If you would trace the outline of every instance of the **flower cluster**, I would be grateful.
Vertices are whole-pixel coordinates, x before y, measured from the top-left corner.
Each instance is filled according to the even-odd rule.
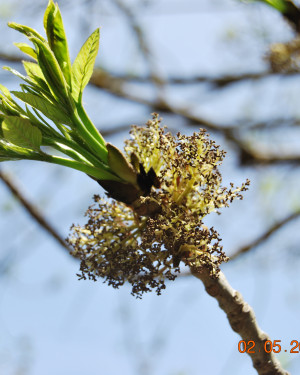
[[[147,194],[129,205],[114,200],[106,201],[95,195],[95,205],[90,207],[87,212],[89,219],[85,227],[73,226],[69,242],[73,246],[72,254],[81,260],[80,277],[95,280],[102,278],[116,289],[127,281],[132,284],[132,294],[140,298],[142,293],[155,289],[158,295],[165,286],[165,280],[174,280],[180,271],[179,266],[181,262],[193,269],[208,268],[213,276],[217,275],[221,262],[228,260],[221,248],[219,234],[212,228],[207,228],[202,221],[206,215],[228,205],[235,198],[242,198],[241,192],[247,189],[249,181],[234,190],[233,185],[228,189],[221,186],[222,179],[218,168],[225,155],[203,130],[190,136],[185,136],[178,133],[176,137],[161,127],[158,115],[154,114],[153,119],[143,128],[134,126],[131,131],[132,139],[125,142],[125,153],[139,175],[152,176]]]
[[[276,43],[271,45],[268,53],[266,57],[269,62],[271,70],[276,73],[288,73],[299,72],[300,66],[300,38],[296,36],[296,38],[288,42],[284,43]]]

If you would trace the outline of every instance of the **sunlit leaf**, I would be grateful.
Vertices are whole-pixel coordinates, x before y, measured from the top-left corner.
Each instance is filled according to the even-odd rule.
[[[258,0],[265,3],[273,7],[283,13],[287,10],[288,6],[288,1],[284,0]]]
[[[68,48],[65,32],[60,11],[57,5],[54,4],[52,0],[50,0],[46,11],[44,17],[44,25],[46,32],[48,40],[49,45],[55,56],[58,62],[63,73],[67,83],[71,88],[71,65]]]
[[[49,24],[51,25],[53,18],[53,14],[55,11],[55,5],[53,1],[51,0],[49,0],[47,7],[45,11],[43,20],[44,28],[46,32],[48,38],[48,42],[51,37],[51,30],[49,26]],[[50,38],[49,37],[50,34]]]
[[[27,37],[31,37],[31,36],[35,37],[44,42],[45,42],[45,39],[35,30],[34,29],[27,26],[23,25],[13,22],[9,22],[8,25],[10,27],[26,35]]]
[[[29,56],[35,60],[37,60],[37,56],[35,50],[31,47],[25,43],[14,43],[15,46],[21,50],[21,51]]]
[[[23,61],[23,65],[27,74],[29,78],[35,82],[38,87],[42,89],[44,93],[47,92],[47,94],[51,94],[51,92],[46,82],[43,74],[41,69],[38,64],[30,62]],[[36,91],[37,87],[35,87]]]
[[[16,107],[11,99],[10,101],[9,98],[3,98],[5,97],[1,98],[0,107],[0,109],[4,114],[9,115],[15,116],[19,116],[20,112],[17,107],[16,109],[15,107]]]
[[[75,60],[72,67],[72,95],[76,102],[80,100],[84,88],[89,81],[92,74],[95,62],[99,47],[100,30],[96,29],[90,36],[87,40],[82,47]]]
[[[46,87],[44,83],[41,84],[33,81],[32,78],[28,77],[25,76],[20,73],[14,69],[6,66],[2,68],[10,72],[20,78],[28,84],[29,85],[20,85],[20,86],[25,88],[25,89],[30,87],[38,93],[42,92],[47,96],[52,96],[50,89],[46,83]]]
[[[38,38],[30,38],[34,43],[37,47],[37,53],[39,65],[41,69],[49,87],[56,98],[61,101],[68,105],[68,92],[67,85],[66,81],[54,54],[46,43],[41,42]]]
[[[41,112],[47,117],[54,122],[58,122],[69,125],[72,125],[72,123],[67,115],[59,105],[56,105],[50,102],[46,99],[34,94],[21,92],[12,91],[12,93],[18,98]]]
[[[6,117],[2,123],[2,127],[4,138],[11,143],[17,146],[34,150],[39,151],[42,141],[42,134],[40,130],[36,127],[32,125],[29,120],[20,117],[14,116]]]
[[[20,73],[16,70],[7,66],[4,66],[3,69],[8,71],[10,72],[19,78],[20,78],[26,82],[30,84],[32,83],[28,78]]]
[[[41,69],[38,64],[32,62],[24,61],[23,60],[23,65],[27,74],[30,78],[36,77],[36,76],[40,78],[44,79],[44,76]]]
[[[0,85],[0,90],[4,95],[5,97],[10,98],[11,98],[11,96],[10,92],[6,87],[1,84]]]

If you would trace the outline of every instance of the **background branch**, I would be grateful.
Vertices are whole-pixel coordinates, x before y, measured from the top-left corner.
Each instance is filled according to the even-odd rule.
[[[300,211],[296,211],[277,223],[272,226],[265,232],[260,236],[253,241],[249,243],[249,244],[242,247],[232,255],[230,256],[230,260],[236,259],[236,258],[245,253],[260,245],[284,226],[294,220],[300,216]]]
[[[0,178],[9,190],[17,199],[23,207],[29,214],[39,225],[42,228],[53,238],[65,249],[69,251],[70,249],[64,239],[60,235],[57,231],[32,203],[26,198],[15,183],[14,183],[12,178],[5,173],[0,170]]]

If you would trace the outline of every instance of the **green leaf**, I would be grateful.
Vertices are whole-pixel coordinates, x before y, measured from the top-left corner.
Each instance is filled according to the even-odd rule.
[[[76,102],[80,101],[82,94],[83,90],[89,81],[92,74],[95,62],[99,47],[100,30],[96,29],[90,36],[87,40],[82,47],[75,60],[72,67],[72,95]]]
[[[54,122],[58,122],[72,126],[72,123],[67,114],[62,109],[59,104],[55,104],[40,96],[30,93],[26,93],[22,92],[12,91],[12,94],[24,102],[43,113],[47,117]]]
[[[47,96],[52,96],[49,88],[46,82],[43,74],[41,69],[38,64],[30,62],[23,61],[23,65],[26,72],[29,78],[33,81],[34,81],[37,86],[40,87],[44,93],[47,93]],[[35,91],[37,87],[34,87]]]
[[[28,85],[20,85],[20,86],[25,88],[26,89],[31,88],[38,93],[43,92],[43,95],[44,93],[46,97],[51,97],[54,101],[55,99],[50,91],[50,89],[44,80],[42,84],[42,82],[38,82],[37,78],[36,79],[37,82],[34,82],[31,77],[27,77],[23,75],[14,69],[6,66],[2,68],[8,71],[25,81]]]
[[[30,85],[34,84],[35,83],[31,81],[31,80],[20,73],[18,71],[7,66],[4,66],[3,69],[8,71],[10,72],[19,78],[20,78]]]
[[[44,28],[45,29],[49,42],[49,34],[49,32],[51,37],[51,30],[49,27],[49,23],[50,25],[53,21],[53,14],[55,10],[55,5],[53,1],[54,0],[49,0],[47,7],[45,11],[43,20]]]
[[[37,60],[37,56],[35,50],[31,47],[25,43],[14,43],[14,45],[18,48],[24,53],[31,57],[35,60]]]
[[[49,87],[53,94],[56,99],[62,101],[65,105],[69,106],[71,104],[69,98],[67,85],[66,81],[54,54],[47,44],[42,42],[36,38],[29,38],[35,44],[37,48],[37,52],[38,62],[41,69]]]
[[[0,109],[3,113],[7,115],[18,116],[20,115],[20,112],[13,101],[3,97],[1,99],[0,105]]]
[[[108,164],[112,171],[117,175],[123,180],[131,184],[136,185],[137,183],[137,175],[133,168],[129,163],[123,154],[118,148],[113,145],[109,143],[106,143],[106,147],[108,152]]]
[[[283,13],[287,10],[287,1],[283,0],[259,0],[273,7]]]
[[[0,85],[0,90],[3,94],[4,96],[10,99],[11,99],[11,95],[9,90],[4,86],[1,84]],[[3,96],[1,95],[0,95],[1,98]]]
[[[35,30],[27,26],[15,23],[16,22],[10,22],[9,21],[8,26],[24,34],[28,37],[32,37],[32,36],[40,40],[41,41],[45,42],[45,39]]]
[[[58,5],[55,5],[52,0],[50,0],[44,16],[44,25],[46,32],[48,40],[49,45],[55,56],[58,62],[63,73],[67,83],[71,88],[71,62],[70,60],[67,42],[61,15]]]
[[[42,71],[38,64],[26,61],[23,61],[23,65],[26,72],[29,78],[34,82],[34,87],[32,84],[29,86],[40,94],[42,93],[46,95],[48,97],[50,97],[54,99],[48,86]],[[28,89],[29,85],[19,85],[22,87],[26,89]]]
[[[6,140],[15,145],[23,148],[27,148],[33,150],[39,151],[42,141],[42,134],[40,130],[36,127],[31,125],[30,121],[26,119],[20,117],[14,116],[10,116],[5,118],[2,124],[3,135]]]
[[[24,68],[27,74],[30,78],[33,78],[38,77],[44,79],[44,76],[41,69],[37,63],[30,62],[26,61],[22,61]]]

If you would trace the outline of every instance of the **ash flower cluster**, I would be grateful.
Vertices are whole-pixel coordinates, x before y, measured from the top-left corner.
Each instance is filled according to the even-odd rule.
[[[276,73],[288,73],[299,72],[300,66],[300,39],[298,35],[297,37],[285,43],[276,43],[271,45],[268,53],[266,56],[266,58],[269,62],[271,70]]]
[[[114,200],[107,201],[95,195],[95,204],[88,209],[87,214],[89,219],[85,227],[73,226],[71,235],[68,240],[73,247],[72,255],[81,259],[80,278],[96,280],[100,278],[117,289],[127,281],[132,285],[132,294],[140,298],[144,292],[154,289],[159,295],[165,287],[165,280],[174,280],[180,271],[179,267],[181,262],[193,269],[209,268],[212,276],[217,276],[219,265],[227,259],[220,244],[221,239],[214,228],[207,228],[203,222],[204,217],[211,212],[219,212],[220,208],[228,206],[235,198],[242,199],[241,192],[247,190],[248,180],[240,187],[234,189],[232,183],[229,189],[221,186],[222,178],[218,168],[225,154],[208,136],[203,129],[189,137],[178,133],[176,137],[161,127],[159,116],[155,113],[152,120],[147,123],[145,127],[133,127],[131,131],[132,139],[125,142],[125,152],[137,172],[150,175],[155,176],[155,182],[149,187],[147,196],[142,196],[129,206]]]

